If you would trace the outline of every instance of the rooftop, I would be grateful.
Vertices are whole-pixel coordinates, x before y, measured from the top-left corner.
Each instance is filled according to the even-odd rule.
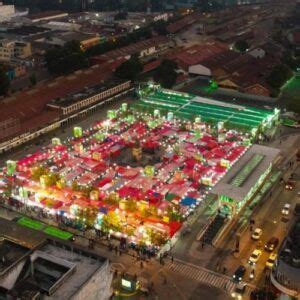
[[[72,265],[72,264],[76,265],[76,270],[63,284],[61,288],[57,289],[55,293],[52,294],[52,297],[58,299],[70,299],[73,294],[86,282],[91,278],[93,274],[107,262],[107,259],[87,251],[82,248],[75,247],[71,244],[55,242],[56,243],[50,241],[43,246],[39,250],[49,255],[60,259]]]
[[[252,188],[262,175],[269,167],[275,160],[279,156],[280,150],[278,149],[254,144],[241,158],[229,171],[213,189],[212,194],[223,195],[238,201],[242,201],[247,195]]]
[[[167,90],[161,89],[142,98],[134,105],[137,107],[143,107],[163,109],[167,109],[174,112],[178,116],[182,118],[189,119],[193,118],[195,116],[200,115],[202,120],[206,122],[215,122],[223,121],[226,126],[237,127],[243,127],[254,128],[259,126],[268,116],[273,114],[273,111],[233,104],[193,95],[192,94],[176,92],[170,92]]]
[[[110,78],[114,69],[121,63],[124,61],[118,60],[113,62],[108,62],[85,69],[77,71],[71,75],[65,76],[61,76],[53,80],[39,83],[33,88],[16,93],[3,99],[1,103],[0,120],[5,120],[9,118],[16,118],[20,120],[21,126],[21,130],[15,134],[32,130],[54,121],[59,116],[58,112],[47,110],[47,106],[53,99],[62,98],[69,94],[73,94],[78,92],[87,87],[93,86],[104,80]]]
[[[65,242],[55,239],[49,239],[44,241],[31,250],[10,240],[4,238],[0,243],[0,251],[2,258],[1,270],[2,276],[0,295],[4,297],[13,297],[21,299],[31,299],[37,296],[47,295],[47,299],[70,299],[82,286],[86,284],[94,274],[97,271],[107,264],[107,259],[91,252],[90,252],[79,246],[75,246],[69,242]],[[4,279],[9,275],[15,280],[15,284],[11,288]],[[15,266],[19,266],[11,271],[8,271],[8,265]],[[5,267],[2,267],[5,261]],[[32,232],[28,228],[27,231]]]
[[[169,42],[170,40],[167,38],[162,36],[158,36],[158,37],[147,39],[118,49],[110,51],[102,55],[96,56],[92,58],[96,59],[94,58],[111,59],[116,59],[121,57],[125,57],[129,55],[132,55],[141,51],[147,49],[151,47],[155,47],[160,46]]]
[[[213,43],[198,44],[187,48],[178,50],[173,55],[172,53],[171,58],[176,60],[179,65],[180,66],[185,69],[190,66],[194,65],[199,64],[205,61],[213,58],[221,53],[229,51],[227,45],[223,44],[219,42],[215,42]]]
[[[77,92],[68,94],[63,97],[54,99],[50,103],[61,107],[65,107],[97,94],[110,89],[120,84],[124,83],[124,80],[115,79],[111,79],[111,80],[100,82],[102,83],[89,87],[87,87]]]
[[[287,237],[284,241],[280,249],[279,254],[279,258],[281,259],[291,266],[300,269],[300,218],[298,218],[294,224]]]
[[[23,257],[29,254],[30,253],[30,249],[22,245],[18,244],[11,240],[1,237],[0,240],[0,259],[1,257],[0,264],[0,273],[2,273],[11,267]]]
[[[51,17],[52,18],[56,17],[60,17],[64,15],[68,15],[68,13],[62,11],[56,10],[52,10],[54,11],[46,11],[28,15],[27,18],[34,21],[34,20],[38,20]]]

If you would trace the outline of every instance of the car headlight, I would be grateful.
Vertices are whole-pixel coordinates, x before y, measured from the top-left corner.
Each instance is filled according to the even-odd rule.
[[[233,275],[233,278],[236,278],[236,275]]]
[[[243,298],[241,297],[243,296],[239,295],[237,297],[239,300]]]
[[[240,276],[239,278],[240,282],[242,279]]]
[[[234,299],[236,295],[234,291],[232,294],[231,292],[231,295]]]

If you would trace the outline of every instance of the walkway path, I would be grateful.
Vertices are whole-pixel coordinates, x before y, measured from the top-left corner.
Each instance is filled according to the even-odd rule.
[[[179,273],[186,277],[186,278],[190,278],[204,284],[212,286],[216,288],[222,289],[231,294],[235,289],[236,283],[232,281],[230,277],[219,273],[214,272],[205,268],[183,262],[183,261],[174,260],[174,262],[168,261],[166,264],[166,268]],[[248,285],[244,294],[249,296],[254,289],[254,287]]]

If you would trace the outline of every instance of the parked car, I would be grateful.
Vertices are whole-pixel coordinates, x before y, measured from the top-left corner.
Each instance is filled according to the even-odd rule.
[[[236,270],[234,274],[233,275],[233,280],[236,282],[240,282],[242,280],[244,275],[246,271],[246,268],[244,266],[240,265]]]
[[[252,234],[251,237],[253,240],[259,240],[262,234],[262,229],[260,228],[256,228]]]
[[[283,208],[281,212],[283,214],[281,215],[287,216],[289,214],[290,208],[291,205],[288,203],[286,203]]]
[[[255,249],[252,253],[250,257],[249,258],[248,263],[251,265],[255,265],[259,259],[262,253],[262,251],[258,249]]]
[[[265,245],[265,247],[264,247],[266,251],[270,251],[270,252],[274,251],[274,249],[278,246],[279,242],[279,239],[275,237],[271,237],[267,242]]]
[[[271,269],[273,266],[276,259],[277,255],[276,253],[271,253],[266,263],[266,267]]]

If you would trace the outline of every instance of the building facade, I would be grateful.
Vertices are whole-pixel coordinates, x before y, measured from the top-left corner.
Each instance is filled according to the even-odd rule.
[[[288,296],[296,299],[300,299],[300,233],[300,218],[298,218],[291,229],[288,235],[282,243],[278,252],[278,256],[271,273],[271,281],[274,287],[280,292],[282,296]]]
[[[10,20],[15,14],[15,9],[14,5],[4,5],[2,4],[4,3],[0,2],[0,23],[6,21]]]
[[[21,59],[25,59],[31,56],[31,44],[26,42],[15,41],[7,40],[0,40],[0,61],[5,62],[10,62],[15,59],[17,58]]]

